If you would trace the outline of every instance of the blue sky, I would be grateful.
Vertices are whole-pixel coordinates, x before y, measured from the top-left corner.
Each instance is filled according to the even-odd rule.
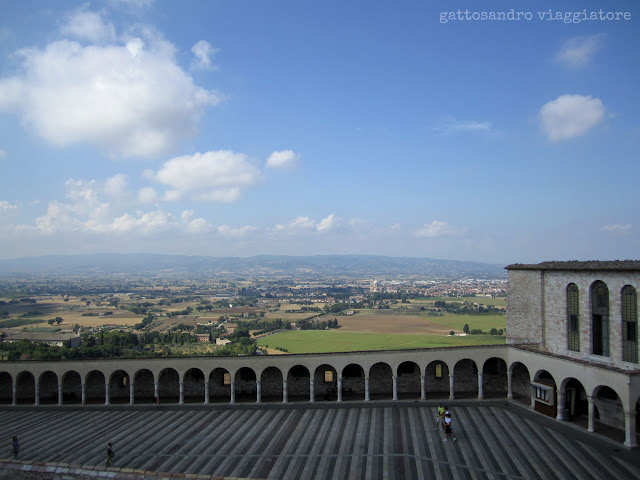
[[[633,1],[568,2],[534,1],[198,1],[55,1],[0,2],[0,258],[97,252],[160,253],[221,256],[347,254],[411,256],[503,263],[580,259],[637,259],[640,242],[639,173],[640,113],[640,10]],[[490,20],[490,15],[512,11],[521,20]],[[598,19],[577,22],[594,12]],[[621,12],[616,21],[606,13]]]

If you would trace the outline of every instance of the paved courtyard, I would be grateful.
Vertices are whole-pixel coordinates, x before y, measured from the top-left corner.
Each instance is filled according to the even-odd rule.
[[[1,457],[10,458],[11,437],[18,434],[21,444],[20,461],[26,462],[24,469],[47,462],[87,467],[86,478],[153,478],[156,472],[171,472],[192,478],[197,475],[262,479],[451,479],[595,479],[640,479],[640,451],[628,449],[616,442],[529,411],[524,407],[505,401],[457,402],[450,403],[457,441],[443,442],[442,432],[433,430],[437,402],[422,402],[315,404],[211,406],[191,405],[178,406],[42,407],[7,407],[0,409],[0,437],[7,445]],[[117,454],[115,465],[120,471],[104,471],[106,443],[111,441]],[[0,478],[21,478],[5,464],[0,464]],[[85,478],[81,475],[33,476],[23,478]]]

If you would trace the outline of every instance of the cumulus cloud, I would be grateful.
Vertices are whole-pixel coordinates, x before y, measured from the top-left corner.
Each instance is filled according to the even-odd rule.
[[[0,201],[0,213],[5,213],[17,210],[18,206],[7,201]]]
[[[252,226],[248,225],[242,227],[236,228],[231,227],[226,225],[222,225],[217,227],[218,233],[226,237],[235,238],[239,238],[244,237],[256,231],[257,227]]]
[[[461,228],[456,227],[446,222],[442,221],[435,220],[430,224],[426,224],[421,228],[414,233],[418,237],[423,237],[432,238],[446,236],[457,236],[463,234],[465,230]]]
[[[124,199],[129,196],[128,181],[127,176],[123,174],[118,174],[106,179],[104,189],[106,195],[118,199]]]
[[[604,32],[597,35],[573,37],[565,42],[555,56],[556,60],[571,68],[582,68],[588,65],[594,56],[603,46],[606,35]]]
[[[138,191],[138,202],[142,204],[153,203],[158,201],[159,197],[157,192],[151,187],[144,187]]]
[[[268,168],[283,169],[291,168],[296,167],[300,159],[300,155],[291,150],[283,150],[281,151],[275,151],[271,154],[267,160],[266,165]]]
[[[21,62],[19,74],[0,79],[0,111],[14,113],[20,117],[23,124],[50,143],[61,146],[79,143],[94,144],[110,153],[127,157],[137,156],[153,157],[168,153],[183,139],[194,134],[199,120],[205,109],[221,101],[220,94],[195,85],[192,77],[177,64],[175,57],[175,47],[150,28],[141,27],[121,40],[111,40],[111,26],[102,20],[99,14],[80,10],[70,18],[63,30],[70,38],[54,41],[42,48],[27,48],[17,52]],[[78,38],[93,42],[87,45],[77,42]],[[92,33],[92,26],[98,29]]]
[[[629,224],[612,224],[610,225],[606,225],[601,228],[602,232],[603,231],[614,233],[623,234],[629,233],[633,225]]]
[[[200,39],[191,49],[192,52],[195,58],[190,67],[195,70],[211,70],[217,68],[213,63],[213,58],[219,50],[213,47],[209,42]]]
[[[341,223],[339,219],[334,214],[330,214],[319,222],[316,221],[307,216],[300,216],[293,220],[287,225],[277,224],[272,231],[277,232],[287,232],[293,234],[303,232],[315,232],[324,233],[335,230],[340,227]]]
[[[545,104],[541,109],[539,113],[542,130],[553,143],[583,135],[588,131],[602,122],[605,112],[604,106],[601,100],[590,96],[576,95],[562,95],[556,99]]]
[[[454,117],[449,116],[443,120],[433,128],[433,132],[440,135],[449,135],[459,133],[478,132],[485,133],[489,133],[492,128],[490,122],[482,122],[469,120],[465,121],[456,120]]]
[[[195,198],[206,201],[229,202],[238,198],[242,189],[255,184],[260,176],[259,170],[248,161],[246,155],[226,150],[219,150],[176,157],[166,162],[157,173],[146,173],[156,181],[169,187],[180,194],[189,193]]]

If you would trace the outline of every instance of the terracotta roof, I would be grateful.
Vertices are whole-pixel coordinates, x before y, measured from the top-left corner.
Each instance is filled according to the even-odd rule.
[[[508,270],[544,270],[567,271],[580,271],[584,270],[593,271],[640,271],[640,260],[616,260],[614,261],[549,261],[536,264],[514,264],[504,267]]]

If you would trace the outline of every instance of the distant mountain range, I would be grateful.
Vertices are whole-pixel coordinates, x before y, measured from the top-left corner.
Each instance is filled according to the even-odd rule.
[[[87,255],[56,255],[0,260],[0,275],[113,275],[117,274],[138,275],[208,275],[217,276],[244,275],[249,276],[282,275],[331,276],[417,275],[436,277],[451,277],[470,276],[480,278],[506,278],[506,272],[503,265],[473,262],[424,258],[363,255],[272,256],[264,255],[249,257],[217,257],[150,254],[91,254]]]

